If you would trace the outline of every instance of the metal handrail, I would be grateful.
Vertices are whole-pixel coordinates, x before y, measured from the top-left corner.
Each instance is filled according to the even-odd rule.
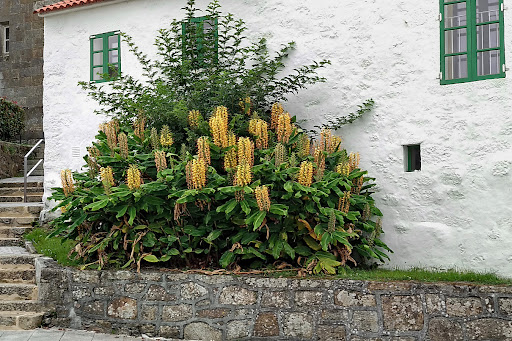
[[[27,179],[32,173],[43,161],[43,159],[40,159],[35,166],[32,167],[30,171],[27,172],[28,168],[28,158],[34,151],[44,140],[40,139],[31,149],[24,157],[24,201],[26,204],[27,200]]]

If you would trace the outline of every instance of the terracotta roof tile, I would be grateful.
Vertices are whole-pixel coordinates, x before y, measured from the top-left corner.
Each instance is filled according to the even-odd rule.
[[[58,10],[85,5],[104,1],[106,0],[64,0],[51,5],[45,6],[41,8],[34,11],[36,13],[42,14]]]

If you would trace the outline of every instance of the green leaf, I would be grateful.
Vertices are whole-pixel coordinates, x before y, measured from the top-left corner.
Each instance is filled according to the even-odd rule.
[[[123,205],[119,211],[118,212],[116,216],[116,218],[119,218],[125,215],[126,212],[129,207],[129,205]]]
[[[128,220],[129,225],[133,225],[134,220],[136,216],[136,208],[134,206],[130,206],[128,210],[129,216],[129,222]]]
[[[251,210],[248,204],[247,200],[242,200],[241,202],[240,200],[240,205],[245,214],[248,215],[250,214]]]
[[[305,235],[304,238],[304,240],[306,243],[312,250],[317,251],[321,250],[322,248],[318,242],[314,240],[311,236],[307,235]]]
[[[159,261],[157,257],[153,255],[148,255],[143,258],[145,261],[155,263]]]
[[[293,182],[291,181],[289,181],[285,183],[284,186],[285,191],[290,193],[293,192]]]
[[[175,248],[172,249],[167,252],[167,255],[174,256],[176,256],[180,254],[180,252]]]
[[[253,224],[254,230],[258,229],[262,224],[264,219],[265,219],[267,211],[259,211],[256,216]]]
[[[235,260],[235,255],[234,253],[230,251],[226,251],[221,257],[219,260],[219,265],[220,263],[221,267],[226,268]]]
[[[205,240],[209,243],[213,242],[216,239],[222,234],[222,231],[220,230],[215,230],[211,232],[210,233]]]
[[[271,204],[270,209],[270,211],[271,213],[283,216],[287,216],[288,214],[288,206],[280,204]]]

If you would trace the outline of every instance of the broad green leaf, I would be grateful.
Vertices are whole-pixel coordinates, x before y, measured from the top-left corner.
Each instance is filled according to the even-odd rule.
[[[133,225],[134,219],[135,221],[136,213],[136,208],[134,206],[130,206],[128,210],[129,216],[129,222],[128,220],[129,225]]]
[[[216,239],[222,234],[222,231],[220,230],[215,230],[211,232],[210,233],[205,240],[209,243],[213,242]]]
[[[235,259],[235,255],[234,253],[230,251],[226,251],[221,257],[219,260],[219,264],[224,268],[228,267]]]
[[[116,216],[116,218],[119,218],[125,215],[126,212],[129,207],[129,205],[123,205],[119,211],[118,212]]]
[[[154,263],[159,261],[157,257],[153,255],[148,255],[143,258],[145,261]]]
[[[267,211],[259,211],[256,216],[253,224],[254,230],[255,230],[261,227],[262,224],[264,219],[265,219]]]

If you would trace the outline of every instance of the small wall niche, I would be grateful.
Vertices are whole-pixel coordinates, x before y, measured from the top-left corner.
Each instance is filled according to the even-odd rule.
[[[404,168],[405,172],[412,172],[421,170],[421,151],[420,144],[413,144],[409,145],[403,145],[404,155]]]

